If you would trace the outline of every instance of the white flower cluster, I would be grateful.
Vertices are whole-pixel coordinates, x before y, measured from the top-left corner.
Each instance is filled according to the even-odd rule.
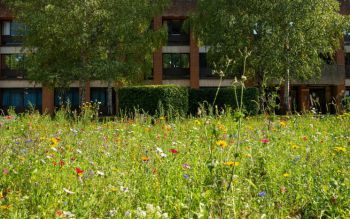
[[[155,219],[165,219],[169,218],[168,214],[162,211],[162,209],[158,206],[155,207],[155,206],[151,204],[147,204],[146,207],[146,209],[144,210],[141,208],[139,206],[135,212],[135,214],[136,218],[140,218]],[[129,215],[130,217],[130,214]]]

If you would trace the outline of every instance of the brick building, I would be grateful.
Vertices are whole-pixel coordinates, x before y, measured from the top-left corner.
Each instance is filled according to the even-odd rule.
[[[155,29],[159,28],[163,25],[167,25],[168,29],[168,44],[154,52],[153,67],[153,76],[151,79],[153,84],[177,84],[197,89],[201,88],[218,86],[219,82],[219,78],[212,75],[206,61],[206,56],[207,48],[203,47],[198,47],[196,40],[191,33],[183,31],[182,24],[187,17],[189,12],[195,9],[196,0],[173,0],[172,4],[169,8],[162,16],[154,18],[153,24]],[[57,90],[51,90],[38,84],[32,83],[28,81],[20,64],[23,57],[21,54],[21,36],[18,36],[18,30],[21,24],[14,22],[11,14],[1,2],[0,5],[0,17],[1,27],[0,52],[1,56],[0,69],[0,109],[6,109],[11,106],[15,106],[17,111],[21,111],[34,105],[43,112],[47,111],[51,112],[58,106],[61,99],[69,99],[73,107],[78,107],[79,103],[79,83],[73,83],[69,92],[63,95]],[[319,103],[318,110],[326,112],[332,102],[339,102],[343,95],[350,95],[350,37],[345,36],[345,39],[341,49],[336,54],[335,63],[325,65],[322,75],[321,80],[311,80],[303,83],[294,81],[291,88],[292,104],[295,110],[301,111],[310,109],[311,105],[314,105],[316,99]],[[107,92],[106,85],[99,81],[91,81],[87,89],[86,96],[87,100],[96,100],[102,103],[102,108],[105,107],[107,100]],[[346,14],[350,13],[348,1],[342,0],[341,13]],[[227,79],[223,81],[223,86],[230,86],[233,80]],[[282,90],[280,95],[283,96]]]

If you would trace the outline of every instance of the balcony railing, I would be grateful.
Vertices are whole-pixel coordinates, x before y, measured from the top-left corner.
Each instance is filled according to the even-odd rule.
[[[1,45],[4,46],[21,46],[23,43],[23,36],[14,36],[2,35],[1,38]]]
[[[313,79],[310,80],[305,82],[301,81],[295,81],[296,83],[309,84],[323,84],[336,85],[344,83],[345,75],[345,66],[343,65],[333,65],[325,64],[322,71],[321,77]]]
[[[190,38],[188,34],[169,34],[168,37],[168,46],[185,46],[190,44]]]
[[[189,68],[171,68],[167,69],[163,69],[163,78],[166,79],[189,79],[190,77],[190,72]]]
[[[25,71],[23,70],[14,70],[6,69],[2,69],[0,73],[0,79],[4,80],[5,79],[15,79],[20,80],[25,78]]]

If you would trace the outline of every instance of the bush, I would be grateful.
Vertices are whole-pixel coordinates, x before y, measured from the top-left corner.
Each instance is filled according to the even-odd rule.
[[[143,111],[151,115],[161,114],[163,109],[165,114],[170,116],[178,114],[185,115],[188,111],[188,88],[175,85],[153,85],[151,86],[137,86],[121,88],[118,93],[119,100],[120,106],[120,110],[127,113],[134,113],[135,108]]]
[[[204,88],[199,90],[191,89],[189,93],[189,109],[190,113],[194,115],[197,113],[198,107],[202,104],[206,102],[211,105],[212,105],[218,88]],[[234,109],[238,107],[237,106],[234,92],[234,88],[231,87],[227,88],[220,88],[215,104],[220,110],[226,107],[230,107]],[[243,103],[245,111],[249,114],[254,115],[258,113],[258,107],[257,105],[259,93],[257,88],[247,88],[244,90]],[[241,89],[237,88],[237,94],[240,101]]]
[[[342,105],[345,111],[346,109],[346,112],[350,112],[350,97],[348,96],[349,97],[345,97],[342,101]]]

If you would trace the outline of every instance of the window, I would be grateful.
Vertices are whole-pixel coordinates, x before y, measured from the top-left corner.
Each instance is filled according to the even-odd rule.
[[[64,105],[66,106],[68,105],[73,109],[78,109],[80,105],[80,101],[79,90],[78,88],[71,88],[66,90],[62,89],[56,89],[54,93],[54,103],[55,107],[60,107]]]
[[[350,88],[345,91],[345,96],[348,97],[350,96]]]
[[[172,54],[163,54],[163,67],[164,69],[177,68],[189,68],[190,63],[189,60],[189,54],[181,53],[178,54],[176,53]]]
[[[9,21],[5,21],[3,22],[2,23],[2,35],[5,36],[23,36],[25,31],[26,31],[26,26],[24,24],[16,22]]]
[[[170,46],[174,46],[189,45],[190,38],[187,30],[184,30],[184,20],[165,20],[164,23],[167,28],[168,32],[168,45]]]
[[[17,111],[24,111],[24,109],[28,109],[34,107],[40,110],[41,110],[42,102],[42,91],[43,90],[34,88],[28,89],[22,89],[12,88],[10,89],[2,89],[1,102],[1,106],[6,109],[10,108],[11,107],[15,107]]]
[[[107,104],[107,89],[103,88],[91,88],[91,101],[96,103],[100,103],[100,106],[106,106]]]
[[[22,54],[4,54],[3,56],[2,54],[3,61],[2,65],[2,69],[15,70],[24,70],[24,55]]]

